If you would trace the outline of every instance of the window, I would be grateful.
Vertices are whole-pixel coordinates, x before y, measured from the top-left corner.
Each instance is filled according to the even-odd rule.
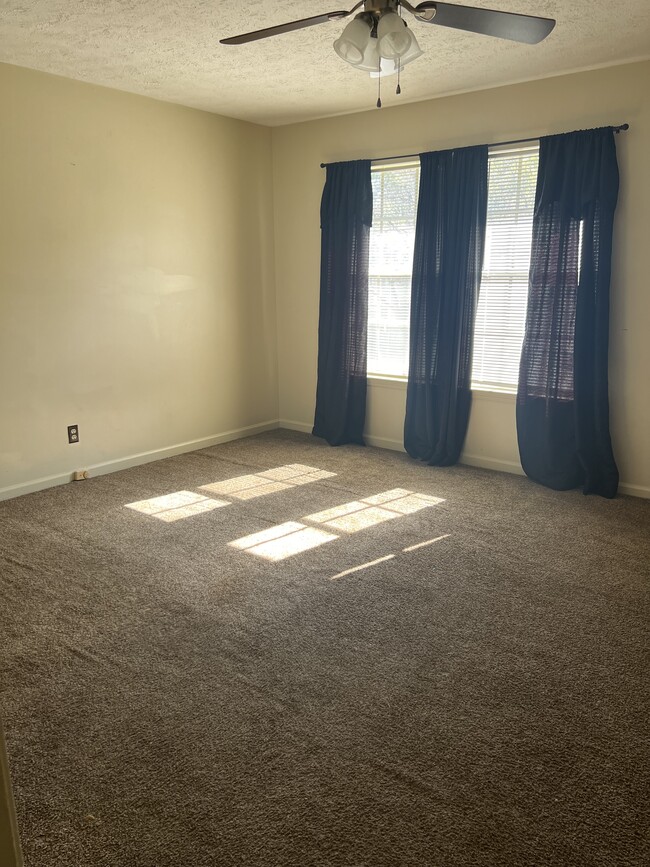
[[[370,235],[369,289],[367,360],[368,374],[381,376],[406,377],[408,372],[410,296],[419,178],[419,161],[373,165],[372,173],[373,201],[373,224]]]
[[[538,160],[538,144],[524,146],[492,148],[489,153],[488,202],[485,255],[475,327],[472,388],[515,393],[525,324],[534,201]],[[368,342],[368,375],[405,378],[408,372],[410,294],[419,178],[419,162],[373,164],[373,224],[370,235]]]
[[[538,163],[538,144],[526,147],[490,149],[488,166],[488,202],[485,252],[474,334],[472,387],[486,390],[516,392],[526,316],[534,202]]]

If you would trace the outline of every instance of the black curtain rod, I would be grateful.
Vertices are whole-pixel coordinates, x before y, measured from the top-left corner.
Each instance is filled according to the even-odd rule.
[[[490,143],[487,147],[495,147],[525,143],[533,141],[538,141],[543,136],[536,136],[534,137],[524,138],[516,140],[505,141]],[[420,156],[420,153],[412,153],[392,156],[375,158],[372,162],[380,162],[386,160],[407,159]],[[629,123],[625,123],[611,127],[616,134],[629,129]],[[333,163],[321,163],[319,167],[324,168]]]

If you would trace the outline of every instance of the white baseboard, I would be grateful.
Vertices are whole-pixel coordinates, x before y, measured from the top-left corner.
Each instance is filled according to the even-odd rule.
[[[625,495],[633,496],[643,498],[650,499],[650,487],[642,486],[626,483],[619,483],[618,492]]]
[[[313,424],[286,419],[272,420],[206,437],[86,467],[91,477],[118,471],[184,453],[194,451],[279,428],[311,433]],[[63,484],[69,483],[72,479],[72,471],[27,481],[17,485],[0,488],[0,501],[20,496]],[[475,455],[462,454],[460,463],[465,465],[521,475],[525,475],[519,463]],[[369,446],[404,452],[403,443],[397,440],[369,435],[365,439]],[[621,482],[619,486],[619,493],[626,495],[650,499],[650,487]]]
[[[462,453],[460,460],[460,464],[478,468],[494,470],[523,476],[525,474],[519,462]],[[370,435],[365,435],[365,441],[369,446],[404,452],[404,447],[402,441]],[[619,486],[619,493],[642,498],[650,498],[650,488],[622,482]],[[307,433],[311,433],[313,425],[308,423],[284,419],[279,419],[277,427]],[[511,395],[506,395],[506,399],[510,399]]]
[[[85,467],[91,477],[110,473],[181,454],[206,448],[211,446],[277,429],[279,425],[277,419],[257,424],[174,445]],[[0,501],[71,482],[73,475],[71,471],[28,481],[0,489]]]
[[[522,467],[518,463],[487,458],[469,455],[461,455],[460,463],[479,468],[489,469],[521,475],[525,475]],[[650,488],[643,486],[621,482],[618,487],[618,493],[636,497],[650,499]]]
[[[516,462],[507,461],[481,456],[462,454],[459,463],[478,468],[488,469],[520,475],[524,475],[522,467]],[[401,441],[380,437],[376,437],[371,435],[365,437],[367,444],[376,447],[403,452],[405,451],[403,443]]]
[[[461,464],[478,468],[494,470],[519,475],[525,475],[522,466],[517,462],[509,461],[482,456],[471,455],[463,453],[460,459]]]
[[[369,435],[364,435],[364,439],[367,444],[374,447],[383,448],[399,451],[404,451],[403,445],[400,441]],[[313,424],[292,420],[280,419],[278,424],[279,428],[284,429],[307,433],[311,433],[313,428]]]
[[[282,429],[285,429],[297,431],[305,433],[311,433],[313,428],[313,424],[285,419],[280,419],[277,426]]]
[[[404,446],[402,441],[371,435],[365,435],[364,438],[367,444],[374,447],[403,452],[405,451]]]
[[[519,463],[474,455],[462,454],[459,463],[479,468],[489,469],[523,475],[523,470]],[[405,451],[403,441],[368,434],[363,436],[368,446],[403,452]],[[310,433],[313,426],[307,423],[284,419],[280,419],[279,427],[303,432]]]

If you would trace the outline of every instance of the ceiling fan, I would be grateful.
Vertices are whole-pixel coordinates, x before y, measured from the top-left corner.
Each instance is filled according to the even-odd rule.
[[[555,28],[555,20],[541,17],[440,2],[421,2],[415,7],[405,0],[360,0],[351,10],[330,12],[219,40],[224,45],[238,45],[331,21],[347,18],[363,5],[364,9],[354,20],[362,20],[377,27],[381,20],[399,12],[400,8],[405,9],[421,22],[532,44],[542,41]]]
[[[415,7],[405,0],[361,0],[349,11],[333,11],[219,40],[224,45],[239,45],[328,22],[348,18],[359,9],[364,7],[345,28],[334,44],[335,51],[344,60],[356,68],[369,72],[372,77],[380,78],[398,72],[397,94],[401,92],[399,74],[402,68],[423,53],[402,15],[402,9],[408,12],[421,22],[535,45],[549,35],[556,23],[553,19],[441,2],[421,2]],[[380,97],[376,106],[381,107]]]

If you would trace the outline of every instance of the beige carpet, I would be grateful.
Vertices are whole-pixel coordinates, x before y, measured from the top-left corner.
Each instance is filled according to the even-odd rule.
[[[0,503],[2,634],[0,699],[27,867],[276,867],[445,867],[451,865],[646,865],[650,862],[648,752],[648,652],[650,502],[621,497],[612,501],[546,490],[522,478],[461,467],[430,469],[396,453],[355,447],[333,449],[306,435],[276,432]]]

